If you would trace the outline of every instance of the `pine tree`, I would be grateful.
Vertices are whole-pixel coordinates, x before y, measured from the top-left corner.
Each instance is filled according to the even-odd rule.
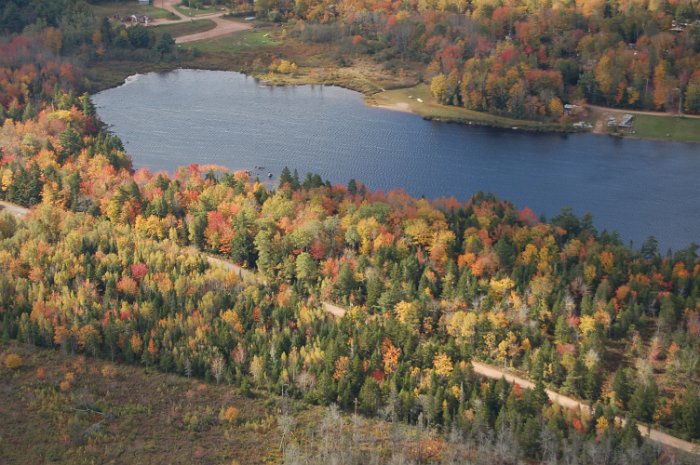
[[[631,389],[629,381],[626,372],[626,368],[620,368],[616,371],[612,386],[616,399],[620,401],[623,408],[626,408],[628,402],[631,394]]]
[[[650,379],[646,384],[640,383],[635,390],[630,400],[630,410],[635,419],[649,423],[652,422],[656,408],[658,393],[658,389],[653,379]]]

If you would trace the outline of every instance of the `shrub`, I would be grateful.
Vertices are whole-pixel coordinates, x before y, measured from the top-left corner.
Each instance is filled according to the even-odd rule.
[[[229,406],[227,409],[222,409],[219,415],[219,419],[223,422],[234,423],[238,420],[239,414],[239,409],[234,406]]]
[[[19,355],[12,353],[9,354],[4,357],[4,363],[5,367],[12,370],[19,369],[23,364],[23,360]]]

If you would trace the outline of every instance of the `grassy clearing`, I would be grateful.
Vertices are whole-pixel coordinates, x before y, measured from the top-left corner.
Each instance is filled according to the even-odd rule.
[[[218,8],[214,6],[206,6],[202,8],[190,8],[186,5],[178,4],[174,8],[185,17],[196,16],[215,13],[220,12]]]
[[[271,38],[269,33],[263,30],[249,30],[214,39],[182,45],[186,48],[198,50],[205,53],[234,53],[243,50],[266,46],[274,46],[280,43]]]
[[[173,70],[182,64],[178,62],[171,63],[167,62],[161,63],[154,63],[135,61],[101,61],[92,65],[88,71],[88,76],[90,80],[89,92],[94,93],[123,84],[124,80],[131,75],[152,72],[163,72]]]
[[[149,5],[140,5],[135,1],[126,3],[120,2],[93,4],[89,5],[96,17],[110,17],[115,14],[123,16],[134,14],[139,15],[147,15],[154,19],[178,19],[174,14],[164,9]]]
[[[216,23],[209,19],[198,19],[200,20],[189,21],[172,24],[165,24],[154,27],[154,32],[159,36],[165,33],[169,33],[174,37],[178,37],[203,32],[216,28]]]
[[[367,100],[370,104],[394,109],[402,111],[410,111],[429,119],[457,122],[471,124],[541,131],[551,131],[564,130],[563,126],[556,124],[514,119],[470,110],[463,108],[438,104],[430,93],[429,87],[424,83],[413,87],[384,91],[371,96]]]
[[[94,463],[243,464],[279,463],[281,458],[276,417],[280,399],[257,392],[256,398],[243,397],[231,385],[207,383],[140,367],[120,365],[88,357],[64,355],[56,351],[16,344],[0,345],[0,357],[10,352],[20,355],[23,367],[13,370],[0,366],[0,460],[4,465],[44,463],[77,465]],[[238,419],[230,421],[220,417],[220,411],[229,407],[238,409]],[[297,411],[302,418],[318,409]]]
[[[634,129],[636,137],[656,139],[695,142],[700,142],[700,118],[690,118],[667,116],[635,115]]]

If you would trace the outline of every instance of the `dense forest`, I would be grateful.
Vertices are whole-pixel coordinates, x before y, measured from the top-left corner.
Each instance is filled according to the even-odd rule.
[[[238,386],[245,393],[264,390],[441,432],[454,443],[464,438],[491,445],[490,463],[517,463],[523,459],[560,463],[677,463],[675,457],[642,441],[634,422],[652,423],[682,438],[700,440],[700,259],[697,246],[661,254],[653,236],[638,251],[629,248],[614,234],[596,232],[590,217],[579,218],[566,210],[548,221],[483,192],[464,203],[451,199],[415,199],[400,191],[373,192],[354,179],[345,187],[285,169],[275,189],[243,172],[232,173],[221,167],[191,165],[171,174],[134,170],[119,139],[105,131],[86,93],[84,73],[75,57],[62,57],[67,33],[48,24],[0,39],[0,112],[5,119],[0,130],[0,199],[33,208],[25,221],[0,211],[0,337],[131,363]],[[485,381],[472,371],[472,359],[519,371],[537,384],[531,391],[500,381]],[[592,414],[564,409],[547,401],[546,387],[584,400],[592,406]],[[254,280],[212,265],[203,253],[215,255],[254,271]],[[330,301],[349,310],[341,319],[325,314],[322,303]],[[488,453],[467,447],[465,454]]]
[[[246,11],[254,8],[259,18],[288,22],[294,36],[311,43],[333,43],[339,47],[338,64],[348,63],[344,56],[369,55],[395,74],[413,70],[419,80],[430,83],[433,95],[443,103],[501,115],[538,120],[565,121],[569,114],[564,104],[590,103],[623,108],[700,113],[700,3],[690,0],[544,2],[488,0],[463,1],[433,0],[381,2],[290,0],[263,0],[252,3],[247,1],[215,2]],[[119,26],[94,16],[84,1],[9,0],[0,13],[0,31],[11,32],[44,28],[45,42],[54,52],[70,53],[86,61],[107,59],[154,60],[170,59],[178,53],[169,34],[158,37],[148,28]]]
[[[433,93],[439,101],[472,109],[522,118],[559,120],[565,113],[564,104],[585,102],[622,108],[682,111],[700,113],[700,3],[691,0],[669,1],[551,1],[545,2],[488,0],[346,1],[335,2],[306,0],[288,1],[265,0],[254,3],[259,14],[285,15],[295,21],[295,33],[304,40],[312,42],[337,42],[348,52],[368,54],[394,71],[416,64],[420,78],[431,83]]]

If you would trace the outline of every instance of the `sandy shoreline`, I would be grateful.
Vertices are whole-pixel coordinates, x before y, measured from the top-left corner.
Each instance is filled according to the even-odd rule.
[[[394,111],[413,114],[419,116],[419,114],[413,111],[410,107],[408,103],[402,103],[404,102],[392,104],[376,104],[366,100],[366,105],[374,107]]]

